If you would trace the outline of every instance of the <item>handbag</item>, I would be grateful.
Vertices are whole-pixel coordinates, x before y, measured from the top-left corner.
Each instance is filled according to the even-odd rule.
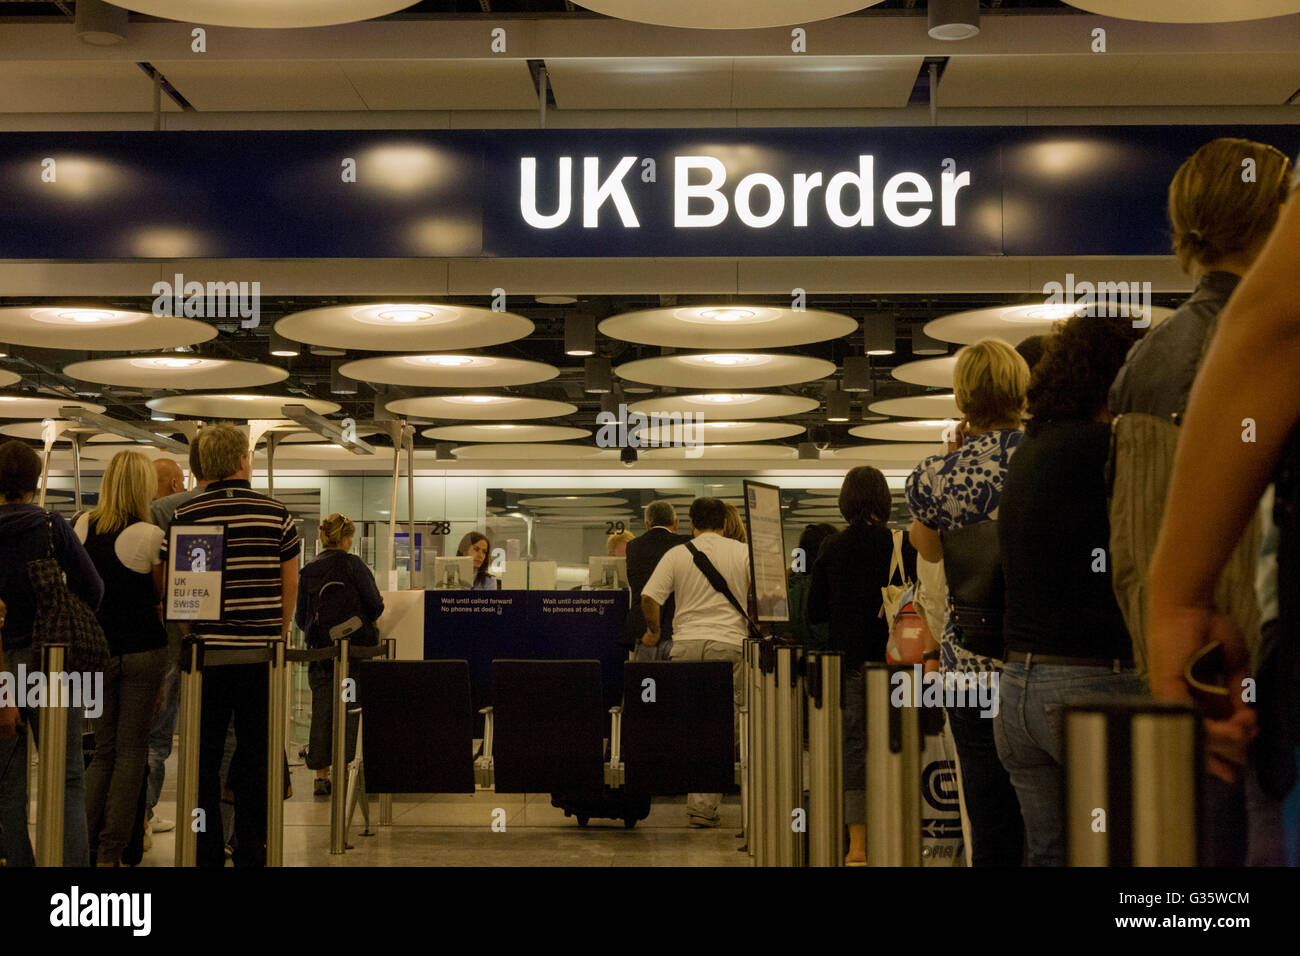
[[[904,575],[902,556],[902,530],[892,530],[891,534],[893,547],[887,584],[881,588],[882,602],[878,617],[883,617],[887,623],[892,623],[898,611],[901,599],[909,584]],[[901,584],[893,584],[896,574],[901,579]]]
[[[930,633],[928,624],[916,605],[916,584],[910,584],[902,591],[895,613],[889,618],[890,628],[886,649],[886,662],[892,664],[922,664],[926,641]]]
[[[32,647],[38,653],[45,644],[67,644],[66,663],[68,671],[100,673],[107,669],[111,655],[108,641],[95,614],[86,603],[68,588],[64,572],[55,555],[53,536],[53,513],[46,512],[46,525],[48,556],[27,562],[27,572],[37,603],[32,629]]]

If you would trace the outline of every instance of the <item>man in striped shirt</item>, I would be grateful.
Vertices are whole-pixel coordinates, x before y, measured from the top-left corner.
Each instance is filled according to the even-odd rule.
[[[297,595],[297,567],[300,544],[292,517],[284,505],[250,489],[251,464],[247,436],[229,422],[203,428],[197,440],[205,476],[214,477],[204,493],[177,507],[172,526],[212,525],[224,528],[224,555],[220,620],[194,622],[189,630],[212,647],[238,647],[287,636]],[[223,867],[226,861],[220,810],[221,789],[220,768],[227,730],[233,713],[237,743],[230,784],[235,796],[235,865],[265,864],[267,773],[268,681],[266,665],[258,663],[210,667],[204,670],[200,739],[198,803],[206,825],[198,834],[197,859],[199,866]]]

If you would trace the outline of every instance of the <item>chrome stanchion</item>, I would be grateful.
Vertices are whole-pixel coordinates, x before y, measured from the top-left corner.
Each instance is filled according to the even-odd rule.
[[[1191,705],[1159,702],[1143,697],[1096,697],[1074,702],[1066,710],[1064,735],[1067,861],[1070,866],[1197,866],[1198,783],[1200,776],[1199,720]]]
[[[762,780],[763,788],[764,866],[781,866],[780,848],[784,832],[788,829],[782,818],[781,799],[777,776],[778,767],[777,686],[776,648],[773,642],[765,640],[760,649],[760,666],[761,672],[760,693],[763,698],[763,720],[762,737],[764,774]]]
[[[842,866],[843,861],[843,766],[841,684],[842,655],[838,652],[810,652],[807,661],[805,685],[809,704],[809,865],[816,867]]]
[[[746,667],[748,723],[749,791],[748,850],[756,865],[765,866],[765,820],[764,799],[765,790],[763,779],[767,771],[762,737],[764,722],[760,659],[761,642],[749,638],[746,643],[747,652]]]
[[[281,638],[267,643],[270,651],[268,695],[267,776],[268,782],[266,866],[279,867],[283,865],[284,771],[285,737],[284,712],[286,707],[283,679],[285,664],[285,642]]]
[[[912,667],[868,663],[865,669],[867,747],[866,761],[867,803],[867,861],[869,866],[919,866],[921,862],[920,767],[919,688],[912,696],[914,705],[895,707],[891,705],[891,675],[900,673],[909,681],[913,679]]]
[[[346,637],[335,642],[336,655],[333,664],[333,740],[331,770],[333,781],[331,792],[330,819],[330,851],[334,856],[346,852],[346,817],[349,776],[346,756],[347,736],[347,706],[343,699],[345,685],[349,678],[349,657],[350,642]]]
[[[379,826],[392,826],[393,822],[394,800],[394,795],[390,793],[379,795]],[[393,638],[385,638],[383,642],[385,649],[385,659],[391,661],[397,660],[397,641]],[[360,747],[360,740],[357,746]]]
[[[752,857],[752,848],[750,844],[750,824],[749,742],[749,673],[752,639],[746,638],[742,646],[742,664],[740,680],[740,704],[737,714],[737,726],[739,750],[741,810],[741,832],[744,843],[741,849]]]
[[[780,645],[775,648],[776,657],[775,728],[775,759],[777,802],[774,815],[779,829],[776,865],[787,867],[802,865],[802,833],[794,829],[795,811],[802,807],[802,683],[798,672],[803,648],[787,645]]]
[[[203,652],[200,640],[187,636],[182,643],[178,729],[176,797],[176,833],[174,861],[176,867],[192,867],[196,864],[198,827],[221,826],[220,819],[209,821],[195,816],[198,805],[199,743],[201,713]]]
[[[39,711],[39,766],[38,777],[36,866],[59,867],[63,862],[64,819],[67,752],[67,727],[69,703],[64,694],[68,685],[59,677],[65,673],[67,644],[47,644],[41,647],[40,667],[46,679],[46,697]]]

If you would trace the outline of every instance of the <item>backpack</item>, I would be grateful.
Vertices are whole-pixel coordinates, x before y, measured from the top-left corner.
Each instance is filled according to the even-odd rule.
[[[307,636],[309,647],[326,647],[345,637],[357,646],[374,646],[378,644],[378,634],[373,622],[367,620],[363,610],[359,591],[350,574],[349,563],[345,560],[341,569],[323,583],[316,594],[315,611]]]

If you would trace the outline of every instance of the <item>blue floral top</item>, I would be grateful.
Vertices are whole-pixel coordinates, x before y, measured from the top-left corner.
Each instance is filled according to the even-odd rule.
[[[957,451],[931,457],[922,461],[907,479],[905,489],[907,502],[913,517],[923,525],[937,531],[956,529],[984,520],[996,519],[1006,468],[1024,433],[1018,430],[998,430],[967,439]],[[978,671],[997,670],[1000,664],[992,659],[971,653],[954,644],[951,620],[951,597],[948,598],[948,620],[940,643],[942,671]]]

